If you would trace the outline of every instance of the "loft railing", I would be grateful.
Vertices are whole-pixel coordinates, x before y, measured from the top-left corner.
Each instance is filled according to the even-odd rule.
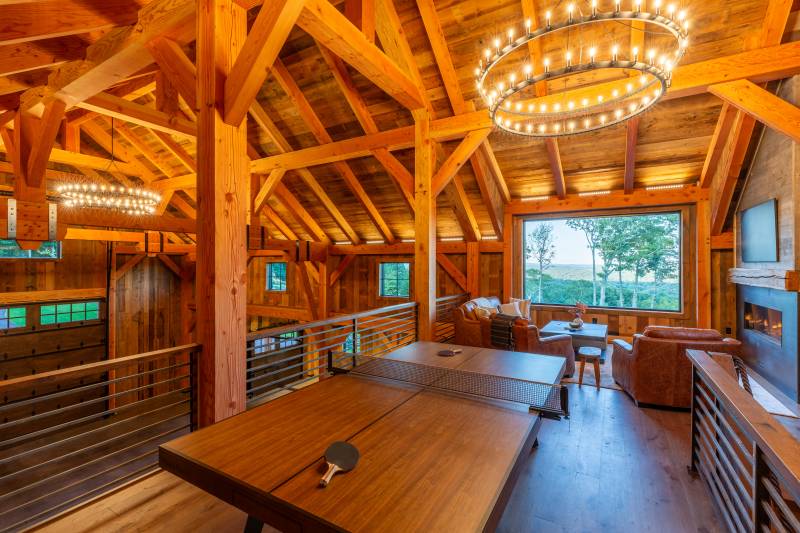
[[[415,341],[417,337],[417,303],[411,302],[353,314],[338,316],[324,320],[258,331],[247,335],[247,394],[249,407],[264,402],[278,395],[315,381],[357,354],[380,356],[390,351]]]
[[[157,449],[159,445],[191,430],[194,426],[195,362],[200,345],[189,344],[182,346],[0,381],[0,531],[12,531],[31,526],[65,510],[149,473],[157,468]]]
[[[434,329],[435,337],[438,342],[447,343],[452,342],[454,338],[454,325],[453,310],[470,299],[468,292],[463,294],[441,297],[436,300],[436,321]]]
[[[699,474],[705,482],[729,530],[737,532],[800,532],[800,444],[776,419],[765,410],[719,365],[706,352],[689,350],[688,355],[693,365],[692,444],[691,469]]]

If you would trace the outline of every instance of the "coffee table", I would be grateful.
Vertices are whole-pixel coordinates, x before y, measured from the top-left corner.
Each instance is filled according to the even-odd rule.
[[[599,348],[601,351],[600,362],[605,363],[605,355],[608,344],[608,327],[604,324],[597,324],[585,323],[581,329],[577,330],[569,330],[569,322],[565,321],[551,321],[547,325],[540,329],[540,335],[543,337],[565,334],[569,334],[572,338],[573,346],[576,351],[581,347],[585,346]]]

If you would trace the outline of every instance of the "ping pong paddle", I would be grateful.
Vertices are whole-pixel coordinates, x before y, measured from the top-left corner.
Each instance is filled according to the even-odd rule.
[[[324,476],[321,478],[319,483],[321,487],[327,487],[334,475],[338,472],[346,472],[352,470],[356,465],[359,459],[360,454],[357,448],[348,442],[336,441],[329,446],[325,453],[325,459],[328,465],[328,469]]]

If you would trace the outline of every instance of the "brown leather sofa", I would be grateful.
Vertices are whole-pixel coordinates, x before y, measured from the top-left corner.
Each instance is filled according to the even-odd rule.
[[[659,326],[650,326],[645,329],[643,334],[635,334],[631,345],[621,339],[613,342],[612,371],[614,379],[632,398],[637,405],[644,404],[682,408],[689,408],[691,404],[691,385],[692,367],[685,350],[692,349],[738,355],[741,343],[735,339],[725,338],[716,330]]]
[[[479,320],[475,314],[475,310],[479,307],[496,307],[500,305],[500,299],[493,296],[491,297],[480,297],[466,302],[454,310],[454,342],[458,345],[485,347],[490,347],[490,324],[489,320]]]
[[[572,342],[571,336],[567,334],[556,335],[548,337],[540,337],[538,327],[532,324],[526,319],[519,319],[514,323],[513,332],[516,351],[548,355],[560,356],[566,358],[565,376],[572,376],[575,370],[575,353]]]

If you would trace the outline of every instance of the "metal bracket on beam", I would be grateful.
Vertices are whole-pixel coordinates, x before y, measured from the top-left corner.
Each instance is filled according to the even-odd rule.
[[[16,239],[17,233],[17,201],[13,198],[9,198],[7,202],[7,238],[11,240]]]

